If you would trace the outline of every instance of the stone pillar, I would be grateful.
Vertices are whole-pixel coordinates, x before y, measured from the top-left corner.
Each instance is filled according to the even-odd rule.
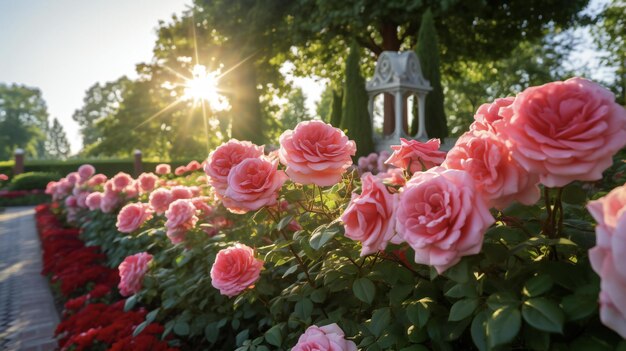
[[[402,121],[403,117],[402,100],[402,92],[398,91],[394,94],[395,98],[395,103],[394,107],[395,115],[395,125],[393,135],[394,140],[399,140],[402,135],[403,125]]]
[[[19,148],[15,150],[14,155],[14,161],[13,176],[20,174],[24,172],[24,167],[25,153],[23,149]]]
[[[137,177],[143,172],[142,159],[142,154],[141,150],[136,149],[134,152],[134,176]]]

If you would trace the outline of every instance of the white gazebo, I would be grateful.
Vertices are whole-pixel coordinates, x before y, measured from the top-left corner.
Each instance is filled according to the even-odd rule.
[[[369,98],[368,106],[372,127],[374,127],[374,98],[381,94],[391,94],[394,98],[393,108],[395,121],[393,130],[390,134],[378,133],[373,129],[373,136],[377,151],[388,150],[391,145],[399,144],[401,137],[423,141],[428,140],[425,123],[425,97],[432,89],[429,81],[424,78],[417,55],[412,51],[397,52],[391,51],[385,51],[380,55],[376,65],[374,77],[366,83],[366,88]],[[407,98],[412,95],[417,96],[418,112],[418,127],[416,135],[408,135],[403,126],[408,125]]]

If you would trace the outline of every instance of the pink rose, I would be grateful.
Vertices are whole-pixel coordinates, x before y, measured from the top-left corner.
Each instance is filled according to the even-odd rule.
[[[159,188],[151,193],[149,197],[149,202],[151,207],[155,213],[160,214],[164,213],[168,208],[170,204],[174,199],[170,191],[163,188]]]
[[[561,187],[575,180],[590,181],[601,179],[603,171],[612,164],[612,155],[626,145],[626,110],[615,102],[613,93],[597,84],[581,78],[573,78],[563,82],[555,82],[527,89],[518,95],[512,105],[501,110],[503,117],[502,124],[498,131],[511,147],[515,159],[529,172],[539,175],[541,183],[549,187]]]
[[[352,164],[352,157],[356,152],[356,143],[350,139],[339,129],[335,128],[330,125],[318,120],[313,120],[299,123],[294,130],[287,130],[280,137],[280,148],[279,152],[280,162],[287,167],[285,172],[293,181],[302,184],[315,184],[319,186],[330,186],[340,182],[343,174]]]
[[[231,170],[228,177],[228,188],[224,194],[223,203],[228,210],[234,213],[245,213],[249,211],[253,211],[265,206],[271,206],[277,204],[278,193],[283,184],[288,178],[284,172],[277,170],[278,161],[271,161],[261,158],[249,158],[244,160]]]
[[[514,97],[508,97],[506,98],[502,98],[496,99],[492,104],[482,104],[478,109],[474,117],[474,122],[470,126],[470,130],[483,131],[489,131],[497,134],[497,125],[501,124],[502,117],[501,112],[502,109],[512,104],[515,99]]]
[[[428,265],[434,266],[440,274],[460,261],[462,256],[477,254],[481,249],[484,233],[489,226],[495,221],[483,199],[476,191],[473,179],[467,172],[459,170],[447,170],[442,167],[436,167],[424,172],[416,173],[400,194],[400,198],[396,213],[396,228],[399,237],[410,245],[415,250],[415,262]]]
[[[191,160],[186,166],[186,170],[190,172],[198,170],[202,168],[201,164],[197,161],[195,160]]]
[[[82,182],[86,182],[89,178],[95,174],[95,169],[92,165],[88,164],[84,164],[79,167],[78,172]]]
[[[160,164],[156,166],[155,173],[159,175],[166,175],[170,173],[171,171],[171,166],[168,164]]]
[[[10,178],[5,174],[0,174],[0,181],[6,181]]]
[[[295,351],[356,351],[357,349],[356,344],[352,341],[346,340],[343,330],[336,324],[334,323],[329,325],[318,327],[314,325],[309,327],[299,338],[298,343],[290,350]]]
[[[369,173],[365,173],[362,177],[362,191],[360,195],[353,193],[350,203],[340,219],[344,222],[345,236],[351,239],[362,243],[361,256],[365,256],[386,248],[388,242],[394,235],[394,231],[395,219],[394,210],[397,200],[396,194],[390,194],[387,190],[381,179],[374,176]]]
[[[187,172],[187,170],[185,166],[180,166],[175,169],[174,173],[176,176],[180,176]]]
[[[209,184],[214,187],[217,194],[221,196],[224,194],[228,185],[228,176],[231,169],[245,159],[252,158],[257,158],[263,156],[263,147],[255,145],[247,141],[239,141],[234,138],[223,144],[209,154],[204,169],[205,173],[209,176]]]
[[[76,201],[77,207],[82,208],[87,208],[86,203],[86,199],[90,193],[86,191],[80,191],[76,196]]]
[[[147,193],[153,190],[156,186],[158,179],[159,179],[155,174],[151,173],[143,173],[138,177],[138,181],[140,189],[143,193]]]
[[[201,217],[206,217],[210,216],[213,212],[214,211],[213,207],[208,204],[210,198],[206,197],[195,197],[190,200],[194,206],[199,212]]]
[[[124,190],[133,182],[133,180],[131,176],[125,173],[121,172],[117,174],[110,180],[112,185],[112,189],[115,191],[120,192]]]
[[[259,279],[261,270],[263,266],[263,261],[254,257],[254,250],[246,245],[237,243],[233,246],[219,251],[210,272],[213,287],[220,290],[221,294],[230,297],[236,296],[254,284]]]
[[[165,224],[167,228],[167,235],[173,244],[176,244],[182,242],[187,231],[191,229],[196,225],[198,218],[196,215],[196,209],[192,203],[192,202],[187,199],[179,199],[174,201],[170,204],[168,209],[165,213],[167,220]]]
[[[71,184],[72,187],[77,183],[80,181],[80,174],[79,176],[78,172],[70,172],[66,177],[67,181]]]
[[[152,217],[152,211],[149,205],[144,203],[135,203],[131,204],[128,204],[122,208],[117,217],[116,226],[119,232],[126,233],[130,233],[136,230],[148,220]]]
[[[102,174],[96,174],[88,181],[88,185],[92,187],[105,183],[107,180],[107,179],[106,175]]]
[[[100,208],[103,194],[100,192],[94,192],[90,194],[89,194],[86,199],[86,206],[92,211],[101,209]]]
[[[622,263],[626,255],[626,185],[614,189],[607,195],[597,200],[588,202],[587,208],[598,224],[596,228],[596,246],[589,250],[589,256],[592,267],[601,278],[600,309],[600,318],[604,324],[619,333],[622,337],[626,338],[626,280],[626,266]]]
[[[143,278],[148,269],[148,266],[151,261],[153,256],[145,252],[141,252],[127,257],[123,261],[118,268],[120,280],[118,288],[122,296],[129,296],[141,291]]]
[[[385,163],[389,164],[410,172],[414,173],[431,168],[435,166],[439,166],[445,159],[446,153],[439,150],[440,146],[440,139],[431,139],[424,143],[414,140],[409,140],[401,138],[401,144],[391,146],[393,153]]]
[[[65,199],[65,203],[64,201],[66,207],[76,207],[77,205],[77,199],[74,195],[70,195]]]
[[[476,191],[482,195],[487,202],[488,206],[504,209],[514,201],[518,201],[526,205],[532,205],[540,199],[540,192],[537,185],[538,179],[537,175],[530,174],[519,165],[513,158],[509,149],[504,142],[491,132],[485,131],[471,131],[466,133],[458,139],[454,147],[448,152],[443,166],[446,168],[464,170],[470,174],[475,181]]]
[[[193,197],[194,195],[191,189],[185,186],[175,186],[170,189],[172,196],[174,200],[179,199],[189,199]]]
[[[110,192],[105,190],[104,194],[101,200],[100,206],[100,210],[105,213],[109,213],[113,211],[119,204],[120,199],[119,198],[118,194],[114,192]]]
[[[406,183],[406,179],[403,170],[399,168],[389,168],[386,172],[380,173],[375,176],[379,178],[385,183],[394,186],[402,186]]]

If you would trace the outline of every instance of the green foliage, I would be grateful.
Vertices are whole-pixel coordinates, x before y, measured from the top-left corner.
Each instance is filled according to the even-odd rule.
[[[69,156],[70,152],[70,145],[65,132],[62,126],[59,122],[57,118],[54,118],[52,125],[48,128],[47,133],[45,144],[46,158],[59,159],[65,159]]]
[[[624,52],[626,52],[626,0],[615,0],[607,3],[600,16],[600,21],[599,25],[592,28],[595,42],[599,49],[606,52],[603,56],[604,63],[615,70],[615,82],[608,82],[615,92],[617,97],[617,101],[623,105],[626,105],[626,63],[624,59]]]
[[[421,25],[418,36],[416,51],[424,77],[429,81],[433,90],[429,92],[426,98],[425,108],[426,122],[426,129],[428,136],[442,139],[448,136],[447,122],[444,107],[444,99],[443,88],[441,83],[438,40],[432,12],[429,8],[423,15]],[[414,113],[414,119],[411,134],[416,134],[418,125],[418,114]]]
[[[341,116],[341,129],[346,130],[349,137],[356,142],[357,150],[357,157],[370,154],[374,149],[372,137],[372,126],[367,108],[368,98],[365,88],[365,81],[360,72],[359,61],[360,55],[358,46],[353,44],[346,62],[345,72],[345,83],[343,101],[343,108]]]
[[[58,180],[59,178],[59,173],[33,172],[27,172],[14,176],[11,180],[9,186],[10,190],[41,190],[46,188],[47,184],[51,181]]]
[[[304,121],[310,120],[311,118],[305,106],[306,97],[301,88],[294,88],[287,97],[287,102],[280,116],[280,121],[283,127],[283,130],[290,129],[294,129],[297,124]]]
[[[342,115],[342,109],[343,91],[333,91],[332,100],[332,104],[330,112],[329,123],[334,126],[337,127],[341,125]]]
[[[45,142],[46,136],[45,132],[48,128],[48,114],[46,105],[40,90],[38,89],[16,84],[8,85],[0,83],[0,160],[7,160],[12,158],[15,150],[19,148],[23,149],[29,157],[45,157]]]

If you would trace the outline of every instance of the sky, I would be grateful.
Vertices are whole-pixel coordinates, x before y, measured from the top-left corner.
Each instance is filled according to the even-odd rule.
[[[74,153],[80,150],[82,142],[78,126],[71,118],[74,111],[82,107],[85,91],[95,83],[112,81],[124,75],[135,77],[135,64],[151,61],[158,20],[169,20],[174,13],[180,14],[191,4],[191,0],[0,0],[0,82],[22,84],[40,89],[47,104],[50,116],[58,118],[64,127]],[[579,66],[597,65],[597,53],[593,50],[588,30],[582,30],[578,35],[583,38],[582,48],[575,51],[568,64]],[[289,77],[293,84],[302,88],[307,96],[307,108],[313,112],[321,94],[324,84],[313,79]],[[608,0],[592,0],[590,8],[598,8]],[[607,72],[596,72],[603,75]]]

